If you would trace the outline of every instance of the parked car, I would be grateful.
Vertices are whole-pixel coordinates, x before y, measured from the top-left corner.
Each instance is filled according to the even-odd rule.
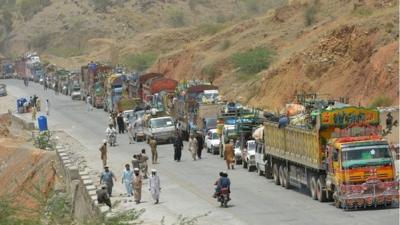
[[[225,106],[225,113],[236,113],[241,107],[240,103],[230,102],[228,102]]]
[[[242,158],[243,162],[242,161],[243,167],[243,168],[247,168],[249,172],[256,168],[255,155],[256,145],[255,140],[250,140],[246,142],[246,146],[243,150],[242,154]]]
[[[240,147],[240,142],[239,140],[235,142],[234,151],[235,156],[235,160],[236,164],[242,164],[242,153]]]
[[[7,94],[6,85],[4,84],[0,84],[0,96],[7,96]]]
[[[135,120],[133,124],[133,136],[134,140],[138,142],[139,141],[143,141],[145,140],[144,127],[144,123],[143,119],[139,118],[140,119]]]
[[[130,123],[134,122],[135,118],[134,120],[134,111],[132,110],[126,110],[122,112],[123,119],[125,124],[125,127],[127,127],[127,124]]]
[[[217,132],[217,129],[210,129],[205,137],[205,141],[207,150],[207,152],[214,154],[218,154],[219,153],[220,145],[220,138]]]

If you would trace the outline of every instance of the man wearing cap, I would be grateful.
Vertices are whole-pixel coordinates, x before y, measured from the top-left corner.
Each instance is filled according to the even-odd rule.
[[[103,167],[105,167],[107,163],[107,140],[105,139],[103,139],[103,143],[101,147],[100,146],[99,150],[101,153],[101,159],[103,163]]]
[[[102,183],[106,185],[107,187],[107,191],[110,197],[112,196],[113,181],[117,181],[112,171],[110,171],[108,165],[104,166],[104,171],[101,173],[100,177],[100,181],[101,185]]]
[[[96,192],[98,203],[101,204],[103,203],[110,207],[111,210],[112,205],[111,207],[111,202],[107,191],[107,187],[104,183],[102,186],[101,184],[101,189],[97,190]]]
[[[151,171],[151,175],[149,181],[149,190],[155,202],[154,204],[158,204],[159,202],[159,197],[161,188],[160,185],[160,180],[158,175],[156,169],[152,169]]]
[[[125,169],[122,176],[122,184],[125,184],[125,186],[127,193],[128,197],[131,197],[132,195],[132,184],[131,182],[133,177],[133,173],[131,169],[130,171],[130,166],[131,165],[127,164],[125,165]]]
[[[142,175],[141,177],[139,168],[135,168],[134,171],[134,175],[132,184],[133,184],[134,193],[134,197],[136,204],[139,204],[141,200],[141,196],[142,182]]]

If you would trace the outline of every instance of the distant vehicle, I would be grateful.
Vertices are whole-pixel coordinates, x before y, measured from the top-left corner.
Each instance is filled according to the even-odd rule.
[[[143,141],[145,140],[144,127],[144,123],[143,118],[138,118],[140,119],[135,120],[135,122],[133,122],[133,136],[134,140],[138,142],[139,141]]]
[[[241,142],[237,141],[236,140],[234,148],[235,160],[236,164],[241,164],[242,162],[242,152],[240,148],[240,143]]]
[[[255,167],[256,169],[255,155],[256,145],[255,140],[250,140],[246,142],[246,147],[242,153],[242,157],[243,163],[242,161],[243,167],[243,168],[247,168],[250,173]]]
[[[127,127],[127,124],[130,123],[134,122],[134,111],[132,110],[126,110],[122,112],[123,119],[124,121],[125,127]]]
[[[242,106],[238,103],[232,102],[230,102],[226,104],[225,109],[225,113],[234,113],[238,112],[238,111],[241,107]]]
[[[208,152],[213,154],[217,154],[219,153],[220,145],[220,138],[217,132],[217,129],[212,129],[208,131],[206,137],[205,135],[205,140],[207,151]]]
[[[146,140],[150,138],[151,137],[155,138],[157,142],[167,142],[171,143],[174,141],[175,137],[175,125],[173,121],[172,117],[167,116],[165,117],[151,118],[150,120],[144,123],[144,132],[146,139]]]
[[[6,85],[4,84],[0,84],[0,96],[7,96],[7,94]]]
[[[71,96],[72,100],[76,100],[74,99],[81,100],[82,98],[82,96],[81,91],[79,86],[74,86],[72,92],[71,91]]]

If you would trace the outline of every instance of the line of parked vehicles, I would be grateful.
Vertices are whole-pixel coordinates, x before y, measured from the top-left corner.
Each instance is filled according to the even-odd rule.
[[[151,137],[160,142],[172,143],[177,130],[185,140],[191,134],[203,135],[207,152],[223,157],[224,145],[231,139],[235,140],[234,150],[236,163],[249,171],[255,171],[285,188],[307,188],[312,198],[322,202],[334,200],[335,206],[347,209],[354,209],[374,206],[399,204],[399,184],[392,150],[396,145],[398,153],[398,138],[389,137],[398,134],[398,110],[389,112],[377,109],[358,107],[343,103],[345,99],[338,101],[321,99],[315,94],[297,96],[296,103],[289,104],[278,114],[244,106],[234,102],[223,101],[216,86],[204,81],[196,80],[178,82],[159,73],[149,73],[141,75],[134,73],[127,74],[122,67],[114,67],[92,62],[81,68],[81,73],[76,73],[75,79],[66,79],[75,81],[71,94],[72,98],[86,100],[90,97],[90,104],[109,112],[122,112],[126,123],[133,124],[135,140],[145,141]],[[57,80],[61,81],[63,76],[58,75]],[[393,117],[392,112],[397,114]]]

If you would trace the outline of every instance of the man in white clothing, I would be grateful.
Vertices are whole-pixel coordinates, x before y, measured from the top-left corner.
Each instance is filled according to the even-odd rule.
[[[161,188],[160,185],[160,180],[158,175],[156,173],[158,172],[154,169],[151,170],[151,175],[149,181],[149,190],[152,196],[152,197],[155,201],[154,205],[159,203],[159,197]]]

